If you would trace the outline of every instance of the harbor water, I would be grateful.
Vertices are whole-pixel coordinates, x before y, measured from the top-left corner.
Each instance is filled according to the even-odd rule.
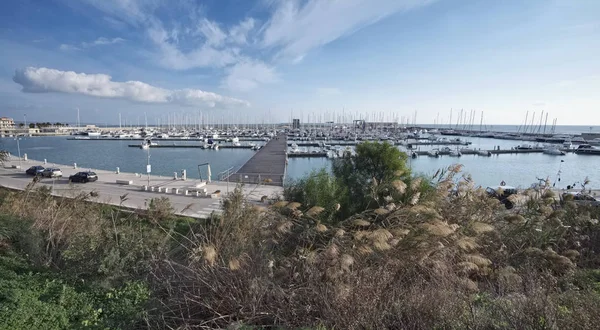
[[[587,177],[590,181],[589,188],[600,189],[600,157],[579,155],[572,153],[562,156],[554,156],[538,153],[530,154],[504,154],[485,157],[474,155],[464,155],[459,158],[444,156],[437,158],[422,156],[410,160],[409,165],[415,173],[431,175],[439,169],[455,164],[464,164],[463,172],[470,174],[477,185],[486,186],[497,185],[503,180],[509,185],[520,187],[528,187],[539,178],[549,178],[556,188],[563,188],[582,181]],[[20,149],[21,155],[27,154],[29,159],[43,160],[47,159],[48,163],[71,165],[76,162],[79,168],[94,168],[114,171],[118,166],[122,172],[145,173],[146,169],[148,151],[128,146],[141,141],[115,140],[96,141],[84,140],[69,140],[63,137],[21,137],[18,144],[15,138],[0,138],[0,149],[6,150],[17,156]],[[198,164],[209,163],[211,167],[213,180],[217,179],[217,174],[232,167],[237,169],[253,156],[256,152],[249,149],[234,149],[206,150],[198,148],[151,148],[149,152],[153,175],[171,176],[185,168],[189,177],[199,178]],[[313,170],[323,168],[330,169],[331,160],[324,158],[290,158],[286,173],[288,179],[300,178]],[[496,148],[507,149],[525,144],[535,144],[531,142],[482,138],[462,138],[473,143],[468,146],[449,146],[454,149],[467,148],[486,150],[492,150]],[[159,144],[200,144],[196,141],[158,141]],[[438,147],[434,146],[419,146],[416,150],[426,151]],[[406,151],[402,146],[398,146],[401,150]],[[309,150],[312,148],[299,148]]]

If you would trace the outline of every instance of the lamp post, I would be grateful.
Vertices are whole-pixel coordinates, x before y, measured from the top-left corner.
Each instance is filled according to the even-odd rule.
[[[22,163],[20,149],[20,145],[19,141],[20,139],[18,135],[16,135],[15,139],[17,142],[18,151],[19,163],[19,167],[21,167]]]
[[[147,182],[148,188],[150,185],[150,175],[151,171],[150,158],[150,147],[148,147],[147,152],[147,166],[146,170],[147,174]]]

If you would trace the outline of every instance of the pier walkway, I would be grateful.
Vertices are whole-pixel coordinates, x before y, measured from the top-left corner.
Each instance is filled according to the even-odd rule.
[[[249,160],[237,171],[233,174],[229,176],[228,181],[235,182],[283,186],[284,182],[284,178],[286,173],[287,154],[287,136],[284,134],[280,134],[273,138],[265,145]]]

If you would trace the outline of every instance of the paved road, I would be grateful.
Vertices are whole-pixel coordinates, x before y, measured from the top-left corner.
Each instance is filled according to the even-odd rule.
[[[63,178],[53,180],[48,178],[43,178],[40,184],[52,187],[54,195],[67,197],[73,196],[79,192],[88,192],[95,191],[99,196],[91,199],[101,203],[116,205],[121,205],[121,196],[126,195],[126,200],[122,202],[123,206],[136,209],[145,209],[152,198],[158,198],[162,196],[169,198],[176,214],[200,218],[206,218],[213,212],[221,212],[221,198],[215,199],[142,191],[141,186],[149,183],[146,175],[138,175],[131,173],[121,173],[99,170],[92,170],[97,173],[99,178],[98,182],[68,184],[68,176],[87,169],[76,169],[71,166],[51,164],[46,164],[46,167],[59,167],[63,173]],[[22,190],[34,179],[23,172],[32,165],[45,165],[38,161],[20,161],[21,169],[12,168],[13,165],[19,165],[19,160],[12,159],[0,167],[0,186]],[[249,185],[245,185],[243,191],[247,198],[252,201],[260,201],[262,196],[273,197],[281,193],[281,187]],[[185,189],[201,182],[197,180],[176,180],[168,177],[150,176],[150,186],[158,186]],[[221,197],[234,189],[236,184],[223,182],[212,182],[204,186],[209,194],[221,190]],[[132,185],[122,185],[116,184],[116,180],[132,181]]]

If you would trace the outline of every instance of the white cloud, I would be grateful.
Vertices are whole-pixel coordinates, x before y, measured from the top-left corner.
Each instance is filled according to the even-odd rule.
[[[239,23],[239,24],[232,27],[229,31],[229,40],[236,44],[247,44],[248,42],[247,38],[249,33],[254,29],[255,25],[255,20],[252,18],[247,18]]]
[[[222,82],[222,86],[228,89],[236,91],[248,91],[254,89],[260,84],[265,84],[278,82],[280,80],[278,75],[274,68],[260,61],[256,61],[248,59],[244,59],[227,69],[227,75]]]
[[[321,95],[322,96],[326,96],[339,95],[343,92],[338,88],[330,87],[320,87],[322,88],[317,88],[317,94]]]
[[[220,108],[224,107],[249,106],[248,102],[241,100],[227,97],[217,94],[196,89],[190,89],[170,90],[153,86],[139,81],[113,82],[111,76],[104,74],[88,74],[44,68],[27,67],[16,71],[12,80],[22,86],[22,91],[28,93],[49,93],[53,92],[85,95],[105,98],[122,99],[138,102],[149,103],[215,107]]]
[[[205,18],[200,21],[198,28],[198,33],[204,36],[205,40],[205,44],[211,46],[221,46],[227,37],[227,36],[220,28],[217,23],[208,20]]]
[[[60,50],[63,51],[77,51],[81,50],[80,48],[73,45],[65,44],[61,44],[59,47]]]
[[[183,52],[173,43],[169,41],[170,35],[166,30],[161,27],[149,29],[148,34],[150,38],[159,48],[160,52],[155,56],[161,66],[177,70],[185,70],[198,67],[222,67],[236,62],[237,54],[236,49],[229,49],[219,50],[207,44],[205,44],[188,52]]]
[[[291,0],[284,0],[271,4],[274,9],[271,18],[264,28],[262,43],[263,47],[281,47],[280,55],[294,59],[307,53],[312,49],[322,46],[374,23],[395,13],[412,9],[430,3],[436,0],[357,0],[333,1],[309,0],[305,1]]]
[[[125,41],[126,40],[118,37],[110,39],[104,37],[100,37],[94,41],[90,43],[85,42],[81,44],[85,47],[99,46],[106,45],[121,43]]]
[[[80,46],[78,46],[67,44],[61,44],[59,47],[60,50],[65,51],[77,51],[93,47],[100,46],[115,44],[124,42],[126,40],[118,37],[110,39],[104,37],[100,37],[92,42],[82,42]]]

